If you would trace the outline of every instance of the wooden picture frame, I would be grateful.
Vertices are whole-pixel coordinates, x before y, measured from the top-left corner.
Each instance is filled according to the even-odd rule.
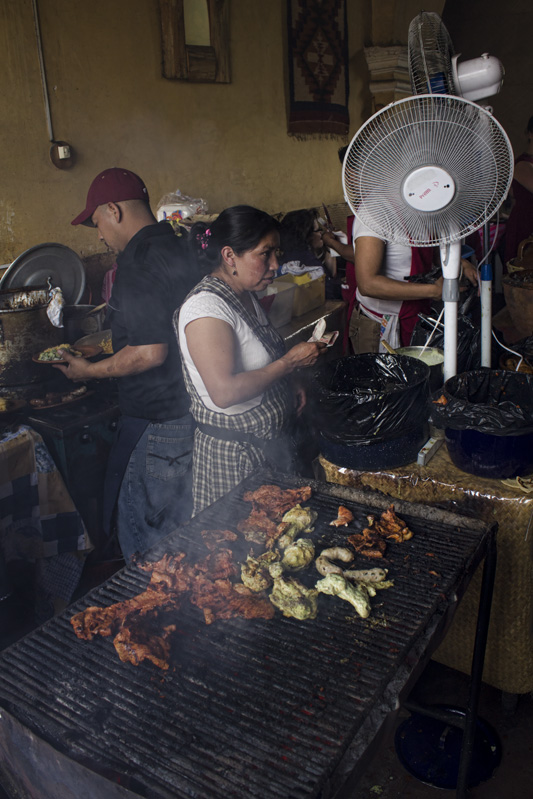
[[[229,0],[207,0],[209,17],[210,35],[210,46],[188,45],[186,41],[183,0],[159,0],[162,43],[162,65],[163,77],[173,80],[181,80],[194,82],[230,83],[230,67],[229,44],[230,29],[229,22]]]

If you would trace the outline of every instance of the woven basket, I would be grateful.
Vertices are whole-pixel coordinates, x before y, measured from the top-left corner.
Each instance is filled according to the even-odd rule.
[[[533,268],[525,268],[504,277],[502,282],[505,301],[513,324],[518,334],[522,337],[527,337],[533,334]]]

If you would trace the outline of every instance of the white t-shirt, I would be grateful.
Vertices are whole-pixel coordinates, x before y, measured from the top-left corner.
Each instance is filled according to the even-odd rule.
[[[385,253],[381,273],[388,278],[405,283],[404,277],[408,277],[411,273],[412,252],[409,246],[386,241],[368,228],[356,216],[353,227],[353,237],[354,245],[358,237],[365,236],[381,239],[385,244]],[[368,310],[377,317],[381,317],[385,314],[399,314],[403,300],[387,300],[364,296],[357,287],[356,297],[362,306],[363,311]]]
[[[261,404],[263,393],[243,403],[225,408],[220,408],[213,403],[202,379],[189,353],[185,331],[187,324],[192,321],[207,317],[223,320],[233,328],[238,345],[236,352],[236,368],[238,372],[259,369],[269,364],[272,359],[268,352],[239,314],[234,311],[223,299],[207,291],[192,295],[181,307],[178,321],[179,343],[183,359],[195,388],[206,407],[214,411],[232,415],[242,413]],[[266,325],[268,320],[261,307],[252,295],[253,303],[260,323]]]

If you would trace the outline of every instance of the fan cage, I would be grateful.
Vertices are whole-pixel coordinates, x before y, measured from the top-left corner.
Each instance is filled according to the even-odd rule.
[[[429,94],[408,98],[387,106],[368,120],[354,136],[344,159],[342,180],[345,198],[354,214],[380,238],[410,246],[431,246],[455,242],[482,227],[497,211],[507,195],[513,177],[513,153],[507,134],[490,113],[476,104],[459,97]],[[423,166],[439,166],[449,174],[455,183],[456,190],[453,197],[445,207],[436,211],[416,210],[407,203],[402,194],[403,183],[412,170]]]
[[[412,90],[415,95],[430,94],[437,94],[457,95],[461,93],[455,83],[452,65],[454,50],[452,42],[447,30],[438,14],[431,12],[422,12],[410,22],[408,34],[408,56],[409,70]]]

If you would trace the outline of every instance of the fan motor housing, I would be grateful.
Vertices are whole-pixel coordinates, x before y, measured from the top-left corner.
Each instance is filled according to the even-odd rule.
[[[401,189],[404,200],[413,208],[419,211],[431,212],[440,210],[448,205],[455,195],[455,182],[449,173],[441,167],[433,165],[425,165],[414,169],[405,177]]]

